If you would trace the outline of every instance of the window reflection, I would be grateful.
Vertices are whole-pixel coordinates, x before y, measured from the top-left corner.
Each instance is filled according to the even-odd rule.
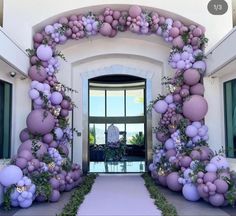
[[[89,139],[90,145],[94,145],[105,144],[105,124],[90,124],[89,127]]]
[[[107,94],[107,116],[113,117],[117,116],[118,117],[124,116],[124,91],[122,90],[115,90],[109,91],[108,89]]]
[[[97,90],[91,89],[90,92],[89,102],[90,104],[89,108],[90,116],[96,116],[105,117],[105,90]]]
[[[140,145],[140,146],[144,145],[144,124],[127,124],[126,127],[127,144]]]
[[[227,157],[231,157],[232,158],[236,156],[236,79],[224,83],[224,90],[225,110],[225,118],[226,128],[225,126],[226,134],[226,153]]]
[[[126,116],[143,116],[144,114],[144,89],[135,89],[133,90],[127,90],[126,93]]]

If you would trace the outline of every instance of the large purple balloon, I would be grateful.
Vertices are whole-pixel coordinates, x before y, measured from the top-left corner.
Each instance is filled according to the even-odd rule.
[[[183,115],[187,118],[192,121],[199,121],[203,119],[206,114],[208,110],[208,105],[205,99],[201,96],[197,95],[193,95],[183,103]]]
[[[201,71],[201,73],[204,73],[206,70],[206,63],[203,61],[197,61],[193,64],[193,68],[197,69]]]
[[[22,169],[26,168],[27,164],[27,160],[25,158],[19,157],[16,159],[15,165],[16,163],[16,167],[17,166]]]
[[[225,198],[224,200],[224,195],[216,193],[216,194],[209,197],[209,202],[214,206],[222,206],[224,204]]]
[[[16,184],[23,176],[23,174],[21,170],[18,166],[12,165],[11,165],[4,167],[0,172],[0,182],[3,186],[7,187],[13,184]]]
[[[203,96],[205,90],[203,84],[199,83],[198,84],[191,86],[190,91],[191,94],[195,95],[199,95]]]
[[[51,95],[50,99],[52,103],[52,104],[57,105],[58,105],[62,102],[63,98],[62,94],[58,92],[53,92]]]
[[[197,84],[199,82],[200,78],[200,73],[195,69],[189,69],[185,71],[183,75],[184,77],[184,81],[186,84],[191,86]]]
[[[31,153],[32,147],[32,141],[30,140],[28,140],[26,141],[20,145],[20,147],[18,149],[18,155],[22,157],[24,155],[20,155],[23,154],[20,152],[25,151],[30,151]],[[36,155],[39,159],[40,158],[47,152],[47,148],[45,144],[39,141],[36,144],[40,147],[36,153]]]
[[[18,157],[20,157],[26,159],[28,161],[32,160],[34,157],[32,154],[31,149],[27,148],[29,149],[24,149],[20,151],[18,151],[19,153],[18,152]],[[26,140],[25,142],[27,142]],[[30,142],[29,140],[28,142]]]
[[[43,109],[36,109],[38,110],[33,110],[28,116],[26,121],[28,130],[33,134],[36,135],[44,135],[51,132],[55,125],[55,120],[53,116],[50,112]]]
[[[167,176],[165,175],[159,175],[158,178],[158,182],[163,186],[167,186]]]
[[[228,188],[228,184],[222,179],[216,179],[214,182],[215,186],[216,184],[216,189],[217,193],[223,194],[227,192]]]
[[[216,165],[218,169],[227,169],[229,166],[229,164],[226,158],[222,156],[218,155],[214,157],[213,157],[210,162]]]
[[[170,173],[167,177],[167,184],[168,188],[174,191],[180,191],[182,190],[182,186],[178,181],[179,177],[180,177],[178,173],[179,172],[174,172]]]
[[[182,191],[183,195],[185,198],[186,199],[190,201],[196,201],[200,199],[200,196],[198,192],[197,188],[194,184],[190,183],[189,184],[185,184],[183,187]]]
[[[47,73],[44,68],[45,67],[39,66],[33,65],[35,66],[33,66],[30,68],[28,73],[30,78],[32,79],[30,80],[35,80],[41,82],[45,81],[47,77]]]
[[[53,54],[53,52],[50,46],[42,44],[37,48],[37,49],[36,53],[38,58],[43,61],[47,61],[51,59]]]

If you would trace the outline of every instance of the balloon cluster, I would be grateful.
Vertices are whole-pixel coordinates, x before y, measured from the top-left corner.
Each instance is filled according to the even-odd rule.
[[[64,35],[63,26],[61,23],[55,23],[52,25],[47,25],[44,30],[47,36],[48,34],[53,40],[54,41],[57,43],[59,43],[63,44],[67,39],[68,38]]]
[[[85,31],[87,36],[96,35],[98,31],[99,23],[95,16],[92,14],[88,14],[90,15],[84,16],[80,19],[82,19],[83,26],[85,27]]]
[[[170,57],[170,66],[178,68],[174,77],[168,84],[170,91],[167,96],[162,97],[154,102],[154,109],[162,115],[156,134],[157,139],[161,144],[154,153],[154,160],[150,168],[153,178],[163,185],[167,186],[172,190],[178,191],[182,190],[185,198],[191,200],[191,193],[198,193],[199,197],[203,197],[199,188],[205,188],[203,192],[209,195],[203,198],[214,205],[224,205],[218,200],[226,200],[227,194],[233,192],[229,189],[222,195],[219,190],[213,190],[213,184],[218,185],[219,171],[217,166],[217,179],[204,182],[204,177],[214,165],[208,165],[212,157],[212,152],[206,145],[206,130],[203,119],[207,112],[207,103],[203,96],[204,90],[202,83],[202,76],[206,68],[203,58],[203,52],[204,46],[207,41],[204,35],[205,31],[203,27],[192,25],[188,26],[177,20],[162,16],[156,12],[147,13],[138,6],[131,6],[128,11],[122,11],[105,8],[102,14],[74,15],[59,18],[57,22],[48,25],[41,31],[36,33],[33,37],[34,47],[29,53],[31,66],[29,70],[29,75],[32,80],[31,87],[29,94],[34,104],[33,108],[26,120],[27,128],[20,133],[21,144],[13,161],[15,165],[10,165],[1,170],[0,182],[5,188],[18,183],[23,178],[23,173],[33,180],[33,175],[42,175],[50,174],[50,184],[52,188],[49,200],[54,202],[60,199],[60,192],[69,190],[81,183],[81,168],[77,165],[68,163],[68,150],[67,146],[71,139],[71,130],[69,129],[68,116],[74,106],[70,98],[67,94],[68,89],[57,80],[54,72],[59,70],[58,56],[63,58],[62,53],[56,50],[56,45],[65,43],[69,38],[76,39],[81,39],[87,36],[98,34],[108,37],[114,37],[118,31],[129,30],[136,33],[147,34],[152,33],[162,36],[165,41],[172,43],[173,47]],[[200,174],[197,178],[198,183],[192,180],[184,185],[178,181],[182,172],[189,168],[193,170],[193,175]],[[197,134],[192,137],[188,136],[186,130],[188,126],[197,126],[192,122],[201,122],[201,127],[197,129]],[[35,200],[43,201],[47,199],[44,194],[39,194]],[[224,165],[225,175],[229,176],[228,180],[232,181],[232,175]],[[200,165],[195,168],[191,163],[197,159]],[[18,201],[23,202],[23,198],[30,197],[24,193]],[[200,142],[197,138],[192,146],[193,138],[200,136]],[[204,174],[202,184],[201,177],[200,171]],[[205,192],[207,187],[213,193]],[[36,190],[41,188],[35,183]],[[27,204],[20,206],[27,207],[32,204]],[[32,192],[32,200],[35,197]]]
[[[33,199],[34,201],[35,195],[36,187],[28,177],[24,176],[22,179],[17,182],[15,187],[13,191],[12,191],[10,195],[11,201],[11,205],[15,207],[19,206],[23,208],[27,208],[32,205]]]
[[[48,151],[49,154],[54,161],[56,165],[61,166],[63,161],[63,159],[56,148],[49,148]]]
[[[197,143],[201,141],[201,140],[206,141],[208,141],[208,127],[206,125],[202,125],[202,123],[200,122],[192,122],[191,124],[187,126],[185,132],[187,136],[191,138],[192,143]]]
[[[42,83],[38,81],[34,80],[33,80],[30,87],[31,87],[29,91],[29,95],[33,102],[33,105],[35,109],[39,109],[44,107],[50,98],[51,97],[50,86],[46,83]]]

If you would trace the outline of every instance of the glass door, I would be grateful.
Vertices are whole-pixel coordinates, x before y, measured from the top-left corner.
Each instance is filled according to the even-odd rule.
[[[0,80],[0,159],[3,159],[10,158],[11,137],[11,108],[12,92],[12,88],[11,84],[8,83]]]
[[[89,84],[89,159],[89,172],[145,172],[145,166],[146,144],[145,127],[145,81],[130,84],[124,83],[112,84],[105,84],[93,83],[92,80]],[[119,149],[112,149],[108,148],[107,137],[107,130],[110,125],[113,125],[119,129]],[[113,157],[119,153],[119,158]]]

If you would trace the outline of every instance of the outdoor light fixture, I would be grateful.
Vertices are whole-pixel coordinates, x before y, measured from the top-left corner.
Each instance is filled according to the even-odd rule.
[[[9,75],[13,78],[16,76],[16,72],[15,71],[11,71],[10,73],[9,71]]]

